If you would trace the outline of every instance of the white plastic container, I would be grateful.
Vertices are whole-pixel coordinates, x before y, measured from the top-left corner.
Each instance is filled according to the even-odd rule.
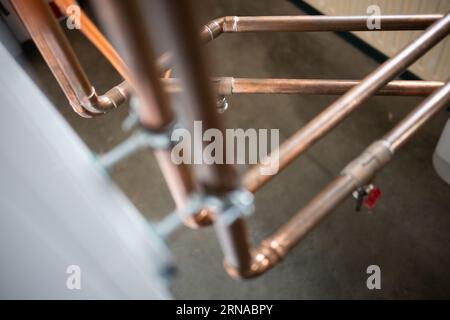
[[[446,124],[443,131],[436,148],[435,152],[433,156],[433,162],[435,169],[439,176],[449,184],[450,184],[450,118]]]

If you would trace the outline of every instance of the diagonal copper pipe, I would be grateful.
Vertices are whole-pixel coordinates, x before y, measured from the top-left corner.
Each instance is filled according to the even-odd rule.
[[[74,110],[80,115],[87,118],[100,115],[109,110],[115,108],[119,105],[124,102],[129,94],[129,85],[123,84],[115,87],[103,95],[98,96],[94,88],[90,82],[68,41],[53,15],[47,3],[42,0],[29,1],[25,0],[10,0],[13,7],[22,21],[45,60],[46,61]]]
[[[446,14],[442,19],[437,21],[415,40],[404,48],[396,55],[388,60],[365,78],[360,83],[338,99],[332,104],[283,143],[276,152],[268,157],[278,157],[280,171],[308,149],[312,145],[335,127],[351,113],[361,106],[368,98],[384,86],[390,80],[418,59],[440,41],[446,37],[450,31],[450,14]],[[247,172],[244,178],[244,185],[252,192],[256,191],[266,183],[273,178],[273,176],[260,174],[260,169],[261,165],[256,165]]]

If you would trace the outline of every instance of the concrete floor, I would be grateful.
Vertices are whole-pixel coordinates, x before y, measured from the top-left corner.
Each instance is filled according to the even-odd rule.
[[[222,256],[212,228],[194,232],[184,228],[175,233],[169,243],[179,267],[173,283],[173,292],[176,298],[210,299],[399,298],[450,298],[450,188],[434,172],[431,159],[438,137],[450,113],[441,111],[398,155],[375,181],[384,193],[382,199],[375,211],[354,212],[354,200],[349,199],[294,249],[286,260],[267,274],[257,279],[241,282],[230,279],[222,269]],[[371,99],[333,132],[318,143],[256,195],[257,211],[248,220],[253,242],[256,243],[273,232],[303,206],[373,140],[380,137],[423,99],[413,97],[377,97]],[[333,33],[225,34],[207,47],[215,66],[213,74],[217,76],[361,79],[379,65]],[[269,95],[242,95],[229,98],[231,107],[224,116],[229,127],[254,128],[279,128],[282,141],[337,98],[332,96]],[[146,217],[157,220],[173,209],[173,203],[151,152],[141,152],[115,167],[113,178]],[[119,126],[127,114],[127,107],[123,107],[105,116],[90,120],[82,119],[73,113],[45,64],[35,51],[29,55],[37,79],[60,111],[93,151],[101,153],[110,149],[126,137]],[[202,2],[201,22],[223,15],[290,15],[303,13],[292,4],[284,1],[223,1]],[[120,82],[120,78],[94,48],[78,32],[69,32],[69,38],[99,93]],[[382,273],[382,290],[371,291],[366,288],[366,267],[373,264],[380,265]]]

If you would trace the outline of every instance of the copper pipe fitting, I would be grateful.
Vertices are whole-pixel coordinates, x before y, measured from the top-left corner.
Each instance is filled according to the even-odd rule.
[[[220,17],[209,22],[201,28],[200,37],[202,43],[206,43],[215,39],[219,36],[224,32],[223,27],[225,21],[225,17]]]

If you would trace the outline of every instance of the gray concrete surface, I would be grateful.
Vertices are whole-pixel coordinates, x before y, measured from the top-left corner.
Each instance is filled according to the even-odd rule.
[[[240,282],[229,278],[222,268],[222,256],[212,228],[194,231],[183,228],[171,237],[170,244],[179,266],[172,288],[176,298],[225,299],[384,298],[450,298],[450,187],[438,178],[432,166],[431,157],[441,131],[450,113],[441,111],[375,180],[384,193],[379,206],[373,211],[354,212],[354,200],[349,199],[313,232],[277,267],[258,279]],[[374,97],[332,133],[323,139],[256,195],[257,211],[248,220],[253,242],[258,242],[291,217],[337,174],[346,163],[356,156],[372,141],[380,137],[423,99],[413,97]],[[247,77],[324,78],[360,79],[377,67],[377,63],[332,33],[262,33],[258,34],[223,35],[208,47],[214,67],[213,75]],[[241,95],[230,98],[230,109],[224,116],[229,127],[279,128],[283,141],[337,97],[288,95]],[[146,217],[159,220],[174,207],[152,153],[140,152],[117,166],[113,173],[114,179]],[[127,113],[127,107],[123,107],[103,117],[90,120],[83,119],[74,114],[38,53],[32,52],[27,55],[32,63],[36,78],[60,111],[91,149],[101,153],[110,149],[126,137],[119,126]],[[200,22],[222,15],[282,15],[303,14],[290,2],[265,0],[251,1],[215,1],[201,2]],[[78,32],[70,31],[68,36],[99,92],[103,92],[121,80],[106,61]],[[366,268],[373,264],[380,265],[382,272],[382,290],[371,291],[366,288]]]

